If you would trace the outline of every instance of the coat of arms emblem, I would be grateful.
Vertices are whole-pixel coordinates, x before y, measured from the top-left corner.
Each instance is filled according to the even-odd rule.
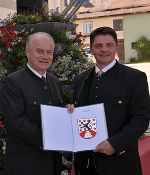
[[[83,119],[78,119],[78,128],[79,134],[82,138],[86,139],[90,139],[94,137],[96,134],[96,128],[97,124],[96,122],[96,118],[91,118],[85,119],[85,118]]]

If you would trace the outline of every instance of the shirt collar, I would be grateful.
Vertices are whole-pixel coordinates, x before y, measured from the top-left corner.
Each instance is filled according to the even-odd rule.
[[[107,71],[113,67],[116,63],[116,62],[115,58],[113,61],[101,70],[101,71],[105,73]],[[96,73],[100,70],[96,64],[95,67],[95,71]]]
[[[28,67],[34,74],[40,78],[43,76],[46,78],[46,70],[44,74],[44,75],[39,74],[39,73],[32,68],[31,67],[28,63],[27,65]]]

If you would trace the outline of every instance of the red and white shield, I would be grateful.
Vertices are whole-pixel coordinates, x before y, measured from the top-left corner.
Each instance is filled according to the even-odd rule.
[[[77,124],[78,122],[78,127],[79,135],[83,138],[85,139],[89,139],[93,138],[96,134],[96,126],[97,126],[96,122],[96,118],[89,118],[87,119],[78,119]]]

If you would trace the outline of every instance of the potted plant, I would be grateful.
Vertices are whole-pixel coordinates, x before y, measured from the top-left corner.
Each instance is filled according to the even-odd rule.
[[[51,10],[49,13],[49,15],[45,15],[45,14],[41,12],[32,14],[29,13],[15,14],[13,16],[9,15],[5,22],[5,24],[7,20],[7,24],[12,23],[18,24],[16,25],[16,29],[17,31],[21,31],[24,29],[29,32],[29,31],[38,32],[38,31],[50,33],[48,32],[53,31],[74,31],[77,26],[77,24],[73,23],[74,22],[70,19],[63,17],[61,14],[54,10]]]

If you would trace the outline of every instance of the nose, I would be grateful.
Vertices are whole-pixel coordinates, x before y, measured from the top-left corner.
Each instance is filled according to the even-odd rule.
[[[43,58],[48,58],[49,56],[49,55],[46,51],[44,52],[43,53]]]
[[[102,51],[106,51],[107,50],[107,46],[105,45],[103,45],[102,50]]]

